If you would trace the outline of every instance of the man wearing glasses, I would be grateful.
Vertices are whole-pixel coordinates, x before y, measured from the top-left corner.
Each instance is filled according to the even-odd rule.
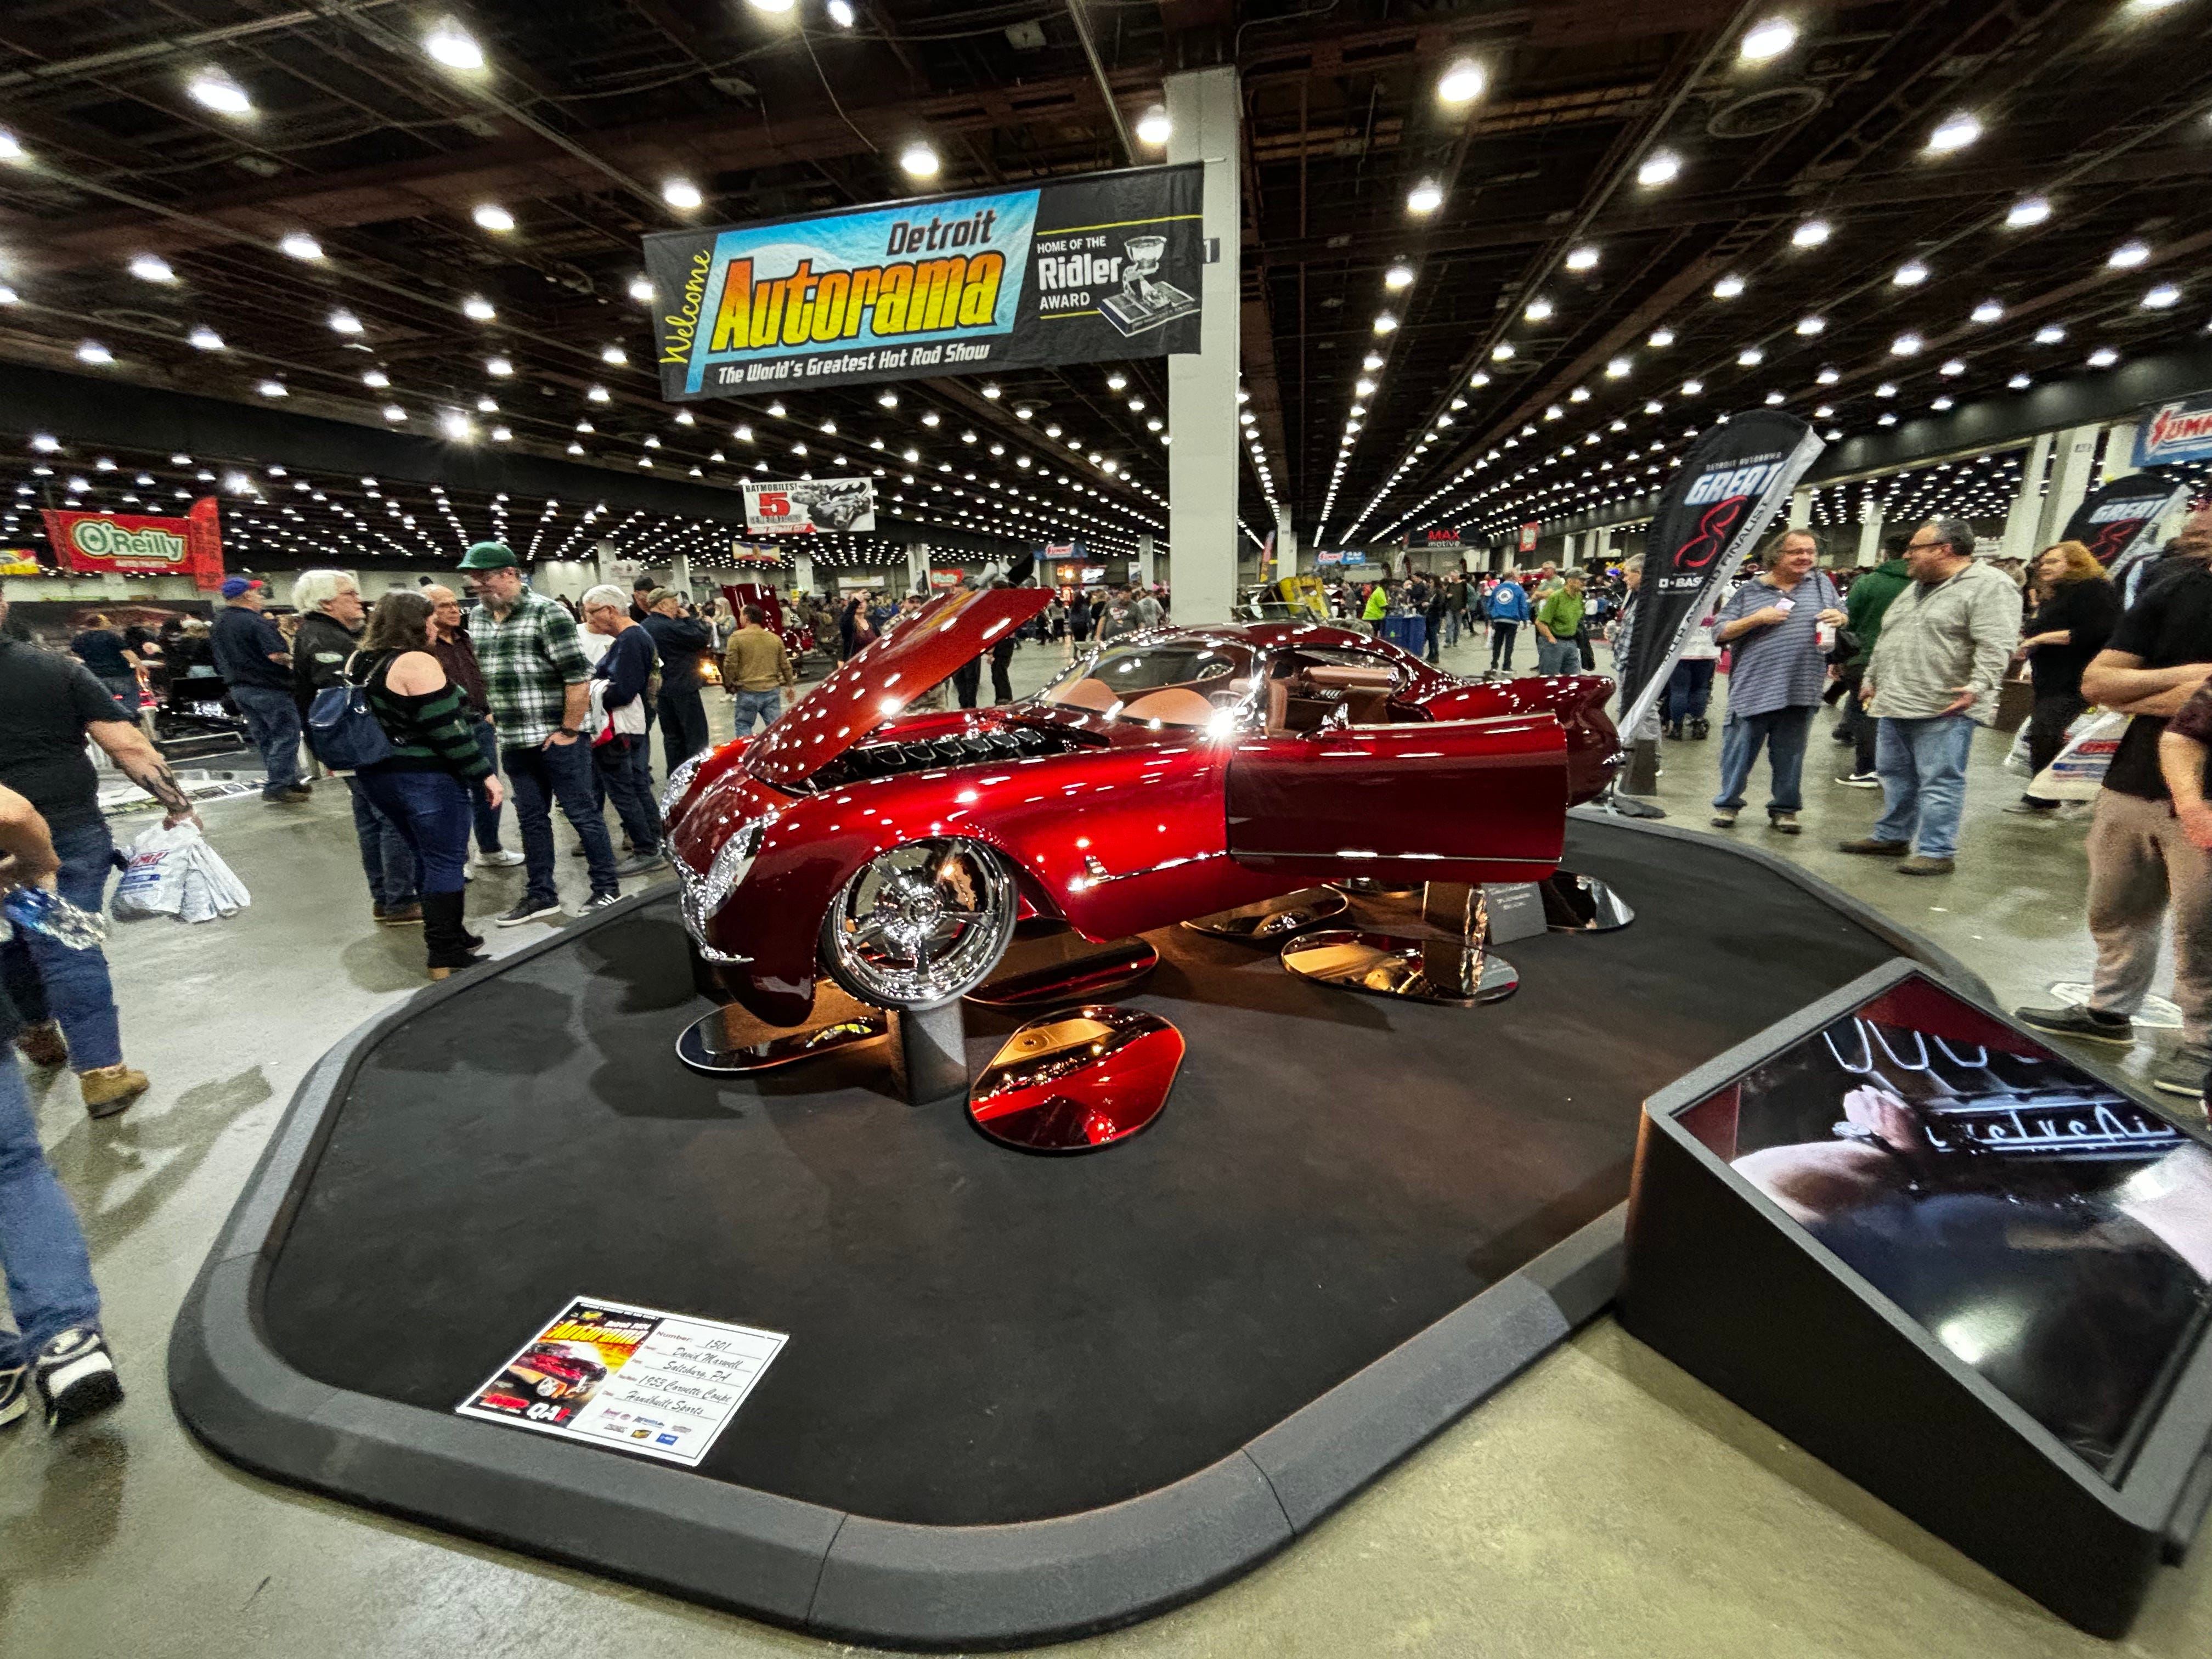
[[[1953,872],[1965,793],[1966,766],[1974,728],[1995,720],[2000,684],[2021,632],[2021,592],[2002,572],[1973,558],[1977,538],[1964,520],[1942,518],[1920,526],[1903,552],[1911,585],[1888,606],[1861,686],[1860,698],[1877,721],[1876,769],[1884,792],[1885,812],[1869,836],[1839,844],[1846,854],[1903,857],[1896,870],[1911,876],[1941,876]]]

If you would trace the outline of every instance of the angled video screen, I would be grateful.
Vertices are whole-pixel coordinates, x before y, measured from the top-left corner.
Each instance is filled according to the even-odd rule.
[[[2212,1307],[2212,1155],[2162,1117],[1923,977],[1909,978],[1676,1115],[1680,1124],[1942,1345],[2055,1435],[2105,1480],[2117,1485]]]

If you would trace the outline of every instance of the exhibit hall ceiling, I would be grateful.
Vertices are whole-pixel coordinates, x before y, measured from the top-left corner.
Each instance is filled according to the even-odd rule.
[[[1020,542],[1077,536],[1114,553],[1167,532],[1168,395],[1164,359],[754,396],[673,408],[658,396],[641,240],[651,232],[1042,181],[1163,160],[1163,77],[1231,63],[1242,90],[1243,523],[1256,540],[1285,513],[1309,544],[1370,542],[1441,524],[1492,532],[1649,492],[1696,432],[1729,410],[1778,405],[1841,437],[2201,338],[2212,313],[2212,76],[2205,0],[1914,0],[1833,6],[1560,0],[1538,4],[1097,0],[972,6],[913,0],[568,0],[425,6],[394,0],[19,0],[0,16],[0,358],[393,429],[691,481],[876,472],[890,515]]]

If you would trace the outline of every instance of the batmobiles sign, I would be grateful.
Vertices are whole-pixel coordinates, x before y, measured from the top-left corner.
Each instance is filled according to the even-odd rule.
[[[784,380],[850,384],[1196,350],[1203,168],[1188,164],[1096,175],[1026,190],[652,236],[644,244],[647,273],[663,305],[658,353],[664,396],[676,401],[730,394]]]

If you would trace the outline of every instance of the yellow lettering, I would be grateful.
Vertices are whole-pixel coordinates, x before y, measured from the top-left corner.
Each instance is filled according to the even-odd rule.
[[[894,336],[906,331],[915,269],[912,264],[903,263],[884,268],[882,276],[879,294],[875,307],[873,330],[878,336]]]
[[[987,251],[975,256],[969,262],[965,287],[959,300],[957,321],[963,326],[989,325],[995,321],[995,309],[1005,269],[1005,257],[996,251]]]
[[[811,272],[811,260],[800,259],[787,282],[789,297],[785,308],[781,342],[786,347],[803,344],[808,337],[813,303],[806,297],[817,284]]]
[[[883,273],[879,267],[866,267],[854,272],[842,332],[846,338],[854,337],[867,319],[869,312],[875,303]]]
[[[842,328],[851,278],[846,272],[832,272],[822,277],[817,283],[810,333],[812,341],[826,343],[837,338]]]
[[[935,330],[952,326],[957,320],[963,276],[968,262],[965,256],[957,256],[921,262],[916,267],[915,279],[915,300],[908,313],[912,325],[920,330]]]
[[[748,344],[749,316],[751,302],[752,260],[746,258],[730,261],[710,337],[710,350],[717,352]]]

